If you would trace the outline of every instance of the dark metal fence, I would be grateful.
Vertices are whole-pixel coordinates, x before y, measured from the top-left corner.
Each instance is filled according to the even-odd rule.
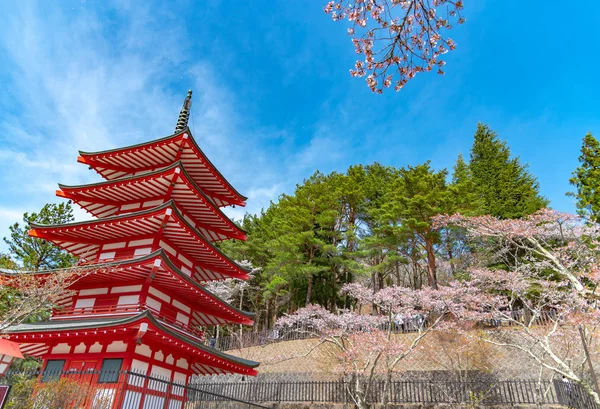
[[[223,394],[204,390],[197,386],[192,386],[171,382],[168,378],[157,376],[148,376],[132,371],[120,370],[118,371],[14,372],[8,374],[0,379],[0,384],[11,385],[6,406],[12,409],[152,409],[168,409],[181,408],[206,409],[215,407],[215,402],[219,402],[218,408],[227,408],[266,409],[270,406],[249,402],[239,397],[230,397]]]
[[[292,328],[284,327],[253,332],[234,333],[230,335],[216,339],[215,347],[220,350],[224,351],[266,345],[277,342],[309,339],[318,337],[318,331],[309,326],[298,326]],[[534,319],[531,315],[528,311],[518,310],[507,312],[511,316],[511,320],[505,319],[491,319],[481,322],[481,326],[490,327],[514,326],[518,323],[529,324],[533,318],[535,325],[550,325],[556,317],[553,311],[546,311],[539,316]],[[431,321],[431,317],[426,318],[420,315],[408,318],[405,317],[399,322],[381,325],[380,329],[385,331],[389,330],[393,333],[407,333],[416,332],[428,326]]]
[[[385,381],[373,381],[367,401],[371,403],[383,402],[384,393],[387,393],[387,402],[394,403],[433,404],[437,403],[452,404],[502,405],[545,404],[557,404],[579,409],[600,409],[579,385],[560,381],[542,380],[482,381],[453,381],[404,380],[391,382],[386,388]],[[341,380],[337,381],[262,382],[253,381],[224,383],[200,383],[192,386],[205,391],[236,397],[255,402],[299,402],[332,403],[352,403],[352,383]]]
[[[266,409],[283,402],[320,403],[352,403],[354,382],[338,381],[293,381],[273,382],[249,381],[197,383],[183,385],[158,376],[147,376],[131,371],[71,371],[67,372],[13,372],[0,379],[0,384],[12,385],[8,398],[7,406],[12,409],[196,409],[230,408]],[[380,380],[371,382],[367,402],[378,403],[385,399],[391,403],[434,404],[438,403],[453,404],[498,405],[555,404],[578,409],[600,409],[579,385],[559,380],[513,380],[509,381],[477,380],[446,381],[440,380],[394,380],[388,384]]]

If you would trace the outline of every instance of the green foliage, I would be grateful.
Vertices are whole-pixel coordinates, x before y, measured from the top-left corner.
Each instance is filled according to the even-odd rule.
[[[412,260],[416,257],[425,257],[427,268],[427,278],[429,286],[437,287],[437,278],[434,247],[439,241],[439,232],[431,228],[431,217],[438,214],[451,212],[453,208],[453,196],[446,183],[447,174],[445,170],[437,172],[431,169],[429,162],[424,164],[400,169],[392,187],[385,196],[384,203],[376,213],[379,223],[372,240],[368,241],[370,246],[388,245],[386,255],[394,255],[398,257],[388,259],[392,263],[404,259]]]
[[[12,270],[14,270],[18,268],[17,263],[13,260],[12,259],[10,255],[6,254],[0,253],[0,268]]]
[[[26,270],[38,271],[43,270],[69,267],[73,264],[75,260],[73,256],[55,246],[51,243],[41,239],[31,237],[27,234],[31,227],[31,223],[50,224],[48,225],[67,223],[73,220],[73,211],[70,203],[63,203],[59,204],[47,204],[37,213],[25,213],[23,217],[23,225],[16,223],[10,227],[10,237],[3,240],[8,244],[10,252],[22,266]]]
[[[512,158],[506,142],[499,140],[495,132],[486,125],[479,123],[474,138],[469,166],[475,190],[482,202],[482,206],[479,210],[479,214],[487,214],[505,219],[518,218],[531,214],[548,205],[548,201],[539,194],[539,186],[535,177],[529,173],[526,165],[522,165],[518,158]]]
[[[465,279],[468,275],[465,269],[478,245],[459,227],[433,228],[431,220],[434,215],[459,213],[469,216],[491,214],[505,218],[516,218],[530,214],[547,205],[547,201],[540,196],[537,181],[516,158],[511,158],[509,148],[487,126],[479,124],[474,140],[469,164],[459,155],[450,177],[446,170],[434,170],[428,161],[420,165],[397,168],[377,164],[350,166],[344,174],[335,172],[328,175],[317,172],[298,186],[292,194],[284,195],[257,216],[246,215],[241,225],[248,233],[248,241],[222,244],[224,250],[238,260],[248,260],[262,271],[252,279],[250,294],[245,298],[247,306],[257,312],[257,324],[269,327],[278,315],[293,311],[309,303],[317,303],[333,310],[352,305],[337,293],[344,283],[356,281],[367,283],[375,291],[392,284],[418,288],[424,285],[434,287],[451,279]]]
[[[12,386],[11,387],[6,405],[6,409],[29,409],[33,406],[31,400],[37,379],[23,374],[14,375],[11,381]]]
[[[596,223],[600,222],[600,144],[596,138],[589,132],[584,138],[579,159],[580,165],[573,173],[570,183],[576,188],[576,192],[566,194],[576,198],[576,203],[578,214]]]
[[[6,409],[33,409],[37,408],[54,409],[59,409],[81,407],[85,406],[94,409],[107,409],[111,407],[112,400],[110,395],[98,397],[95,393],[97,389],[88,382],[63,377],[59,379],[42,383],[38,382],[38,378],[25,375],[18,375],[11,381],[13,386],[11,388],[6,405]]]
[[[468,216],[481,214],[484,204],[481,196],[477,193],[471,170],[469,166],[465,161],[461,153],[459,155],[453,169],[451,186],[454,200],[453,206],[455,211]]]

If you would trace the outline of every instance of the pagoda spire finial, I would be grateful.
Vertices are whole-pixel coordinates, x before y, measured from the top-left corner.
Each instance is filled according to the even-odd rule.
[[[175,130],[175,134],[176,133],[180,132],[187,128],[191,107],[192,90],[189,90],[187,96],[184,101],[177,123]]]

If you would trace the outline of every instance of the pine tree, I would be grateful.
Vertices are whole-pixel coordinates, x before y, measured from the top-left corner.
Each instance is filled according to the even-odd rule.
[[[482,214],[483,204],[482,200],[476,192],[472,175],[469,166],[465,161],[463,156],[460,153],[453,168],[452,180],[450,187],[454,195],[453,212],[457,212],[469,216]]]
[[[469,166],[476,192],[482,202],[482,213],[491,215],[505,219],[524,217],[548,205],[548,200],[539,195],[539,185],[536,178],[529,172],[526,165],[521,164],[518,158],[511,158],[510,150],[505,141],[499,140],[495,132],[486,125],[479,123],[474,138]]]
[[[31,223],[49,224],[50,225],[67,223],[74,220],[72,206],[68,203],[63,203],[59,204],[47,204],[41,209],[39,213],[25,213],[23,217],[23,228],[17,223],[9,227],[10,233],[10,238],[4,238],[4,241],[8,244],[10,252],[21,265],[24,269],[36,271],[51,269],[70,267],[74,262],[75,258],[65,251],[55,246],[46,240],[30,237],[28,233]]]
[[[416,249],[423,254],[427,269],[426,273],[428,285],[433,288],[437,288],[438,282],[436,267],[436,253],[435,246],[439,239],[439,234],[432,226],[431,217],[439,214],[448,213],[452,202],[451,193],[446,185],[447,170],[436,172],[430,167],[429,161],[423,164],[400,169],[399,176],[395,189],[386,196],[386,202],[379,213],[381,226],[376,233],[395,242],[395,248],[402,247],[408,244],[408,249]]]
[[[584,138],[579,159],[580,165],[573,173],[570,183],[575,186],[577,191],[568,193],[568,195],[576,198],[576,203],[578,214],[596,223],[600,222],[600,144],[596,138],[589,132]]]

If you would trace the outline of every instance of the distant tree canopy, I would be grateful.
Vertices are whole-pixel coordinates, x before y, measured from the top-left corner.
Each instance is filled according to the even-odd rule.
[[[600,144],[596,138],[589,132],[584,138],[579,159],[580,165],[573,173],[570,183],[576,188],[576,192],[567,193],[576,199],[576,204],[579,215],[588,219],[593,222],[600,223]]]
[[[23,214],[23,224],[16,223],[9,227],[10,233],[10,237],[4,237],[4,241],[8,244],[10,254],[19,265],[26,270],[38,271],[52,269],[70,267],[74,262],[75,258],[68,253],[51,243],[41,239],[31,237],[27,234],[31,227],[31,223],[50,224],[56,224],[67,223],[74,220],[72,206],[68,203],[62,203],[58,204],[47,204],[38,212]]]
[[[477,127],[471,152],[469,167],[474,189],[481,201],[479,210],[481,214],[487,214],[504,219],[519,218],[531,214],[548,205],[548,200],[540,196],[537,179],[529,173],[527,166],[520,163],[519,159],[512,157],[506,142],[499,140],[495,132],[486,125],[480,123]]]
[[[537,181],[517,159],[511,157],[509,148],[486,126],[479,123],[468,163],[460,155],[450,176],[446,169],[434,170],[429,163],[398,168],[378,164],[350,166],[345,173],[324,174],[318,171],[297,187],[292,194],[282,196],[259,215],[246,215],[241,225],[248,233],[248,241],[222,243],[223,248],[237,260],[248,260],[261,271],[254,278],[254,288],[261,288],[246,299],[258,310],[260,324],[269,327],[282,312],[291,312],[310,303],[317,303],[333,311],[349,305],[347,298],[338,294],[345,283],[360,282],[377,291],[394,284],[417,289],[426,286],[434,288],[462,274],[463,259],[470,254],[470,245],[460,228],[433,228],[431,218],[436,215],[460,213],[469,216],[488,214],[502,218],[519,218],[533,213],[549,203],[539,193]]]
[[[459,155],[451,174],[445,169],[433,169],[430,162],[402,167],[385,166],[378,163],[350,166],[345,172],[325,174],[317,171],[289,194],[285,194],[258,215],[246,215],[240,224],[249,234],[246,242],[230,241],[218,243],[234,260],[247,260],[256,270],[243,294],[232,295],[235,305],[257,313],[258,327],[269,328],[281,314],[294,311],[312,303],[319,304],[333,312],[352,305],[347,296],[339,293],[346,283],[361,283],[375,292],[391,286],[397,286],[419,289],[426,287],[435,289],[453,279],[463,277],[478,244],[469,239],[462,228],[454,226],[433,227],[432,216],[459,213],[466,216],[492,215],[501,219],[521,218],[537,211],[549,203],[540,195],[537,180],[517,158],[512,157],[508,146],[486,125],[478,124],[468,162]],[[10,236],[4,239],[9,248],[9,254],[0,257],[0,266],[38,271],[71,266],[74,261],[73,257],[48,242],[27,236],[31,223],[54,224],[73,221],[73,211],[68,203],[46,205],[38,212],[24,215],[23,222],[10,226]]]

